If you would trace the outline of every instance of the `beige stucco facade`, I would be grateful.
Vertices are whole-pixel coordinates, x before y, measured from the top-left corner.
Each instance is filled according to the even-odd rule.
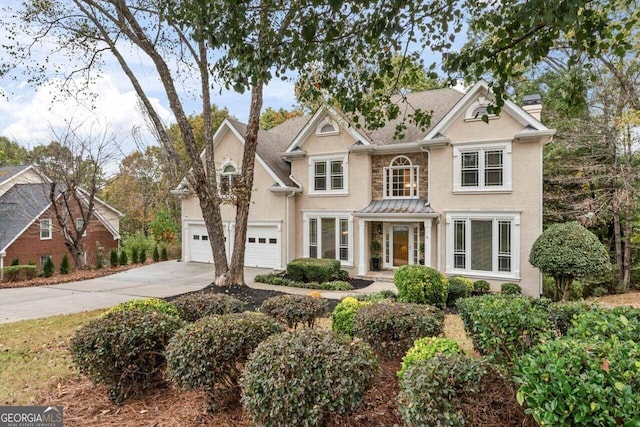
[[[498,118],[491,118],[488,123],[468,117],[467,109],[480,97],[488,96],[481,89],[466,95],[442,121],[443,125],[431,140],[406,141],[400,146],[374,144],[328,111],[314,115],[282,156],[290,164],[291,178],[297,185],[297,191],[273,191],[279,180],[264,162],[257,160],[249,224],[278,224],[280,232],[280,263],[276,268],[283,268],[290,259],[323,254],[313,253],[321,247],[309,239],[325,239],[320,228],[312,238],[314,227],[321,226],[336,249],[331,255],[342,258],[343,267],[353,274],[365,274],[370,270],[371,244],[373,240],[383,240],[383,254],[403,250],[408,263],[423,262],[450,275],[460,275],[489,281],[496,292],[502,282],[518,282],[526,295],[540,295],[541,274],[528,263],[530,247],[542,231],[542,149],[553,133],[515,107],[505,108]],[[504,244],[494,237],[493,250],[502,254],[494,254],[494,268],[493,272],[463,271],[453,267],[453,223],[465,220],[492,222],[512,245],[507,255],[510,263],[509,271],[496,270],[495,260],[504,261]],[[381,172],[395,157],[405,155],[419,171],[418,186],[414,198],[424,200],[431,209],[411,214],[384,213],[379,215],[360,213],[374,201],[385,199],[381,186],[387,178]],[[461,188],[455,177],[460,175],[460,153],[475,147],[488,150],[497,145],[502,153],[503,186],[499,188]],[[344,186],[338,191],[314,191],[314,163],[319,162],[341,161],[344,173]],[[227,131],[216,141],[215,156],[219,170],[227,164],[241,165],[243,143],[237,132]],[[203,222],[197,198],[191,196],[183,199],[182,213],[183,228]],[[322,136],[312,129],[325,121],[328,116],[340,124],[338,131]],[[233,206],[224,205],[222,213],[224,224],[233,224],[235,213]],[[396,247],[388,240],[393,233],[411,244]],[[332,232],[338,240],[345,236],[344,244],[333,240]],[[534,125],[539,128],[523,136]],[[394,258],[387,263],[393,268]],[[331,222],[335,218],[335,229]]]

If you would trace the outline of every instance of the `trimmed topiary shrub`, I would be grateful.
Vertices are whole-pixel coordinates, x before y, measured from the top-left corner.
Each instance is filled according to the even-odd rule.
[[[53,262],[51,257],[48,257],[43,267],[43,275],[46,279],[52,276],[54,272],[55,268],[55,266]]]
[[[393,291],[387,290],[376,292],[366,294],[359,294],[354,297],[359,301],[367,301],[378,302],[387,300],[388,301],[393,302],[397,300],[397,295]]]
[[[470,279],[458,276],[454,276],[449,278],[448,288],[447,303],[447,307],[455,307],[457,300],[461,298],[470,297],[474,289],[474,284]]]
[[[60,274],[64,275],[69,274],[70,270],[70,266],[69,261],[67,254],[64,254],[59,268]]]
[[[189,322],[194,322],[206,316],[217,315],[221,315],[233,313],[240,313],[245,310],[246,304],[238,299],[228,295],[200,292],[195,292],[176,297],[172,302],[178,310],[181,318]]]
[[[166,247],[162,247],[161,252],[161,257],[160,255],[161,261],[168,261],[169,257],[168,256],[168,252]]]
[[[400,413],[406,424],[411,427],[434,426],[447,426],[524,425],[525,416],[514,398],[514,392],[507,381],[487,363],[481,359],[458,354],[438,354],[431,358],[419,361],[408,368],[400,382],[400,391],[397,402]]]
[[[166,353],[169,377],[183,389],[200,389],[206,391],[209,396],[208,408],[211,413],[216,409],[215,390],[217,385],[232,394],[236,391],[243,366],[249,356],[261,342],[271,335],[281,333],[283,329],[280,322],[262,314],[248,312],[244,313],[205,317],[177,332],[168,345]]]
[[[286,286],[310,289],[329,290],[344,291],[354,289],[348,282],[337,280],[319,283],[317,282],[300,282],[285,278],[282,274],[274,273],[264,275],[258,275],[253,279],[257,282],[270,284],[278,286]]]
[[[415,340],[424,337],[432,337],[442,335],[444,326],[444,313],[435,307],[417,304],[382,302],[364,307],[356,311],[353,332],[355,336],[361,338],[371,345],[374,350],[383,357],[391,359],[405,354],[413,344]]]
[[[119,264],[118,254],[116,250],[114,249],[113,248],[110,252],[110,265],[113,269],[113,267],[117,267]]]
[[[261,306],[260,311],[281,321],[289,328],[296,328],[298,323],[306,324],[309,327],[313,327],[317,318],[321,317],[327,311],[328,303],[326,300],[300,295],[282,295],[265,300]]]
[[[162,380],[165,363],[164,350],[169,340],[177,330],[185,325],[179,318],[154,311],[143,311],[135,310],[112,313],[92,321],[78,330],[76,334],[71,340],[71,352],[74,363],[83,374],[88,376],[92,381],[108,386],[108,398],[115,403],[120,403],[129,397],[137,395]]]
[[[128,264],[128,258],[127,254],[125,250],[123,250],[120,252],[119,259],[119,265],[123,266]]]
[[[300,258],[291,261],[287,266],[287,274],[291,280],[301,282],[326,282],[331,280],[340,274],[340,261],[333,259]]]
[[[515,366],[515,375],[520,387],[517,393],[518,401],[526,406],[535,419],[541,425],[556,426],[587,426],[591,427],[624,425],[635,426],[640,420],[640,366],[640,344],[632,341],[621,342],[616,339],[606,341],[592,340],[586,341],[567,338],[561,338],[539,346],[529,354],[523,356]]]
[[[146,250],[145,248],[141,248],[138,255],[138,262],[143,264],[145,263],[147,259],[147,255]]]
[[[590,310],[600,308],[596,305],[591,305],[584,302],[559,302],[550,305],[548,317],[552,324],[554,329],[558,335],[565,335],[572,324],[579,316]]]
[[[570,297],[571,285],[575,278],[585,278],[596,279],[604,276],[611,271],[611,267],[608,251],[595,235],[578,223],[574,221],[561,224],[553,224],[541,234],[533,245],[530,254],[529,261],[533,266],[538,267],[541,271],[554,277],[555,285],[555,300],[566,300]]]
[[[518,284],[514,283],[505,283],[501,284],[501,293],[504,295],[518,295],[522,294],[522,290],[520,286]]]
[[[615,337],[620,340],[638,341],[640,337],[640,309],[636,309],[631,307],[617,307],[613,309],[602,308],[583,312],[573,320],[572,326],[568,328],[566,335],[569,337],[591,341],[596,339],[605,340]]]
[[[136,247],[132,247],[131,250],[131,263],[133,264],[137,264],[139,261],[138,254],[138,250]]]
[[[33,265],[18,265],[14,266],[3,267],[3,280],[9,282],[13,282],[32,279],[38,276],[37,266]]]
[[[139,299],[121,303],[113,307],[105,313],[105,315],[125,311],[132,311],[136,310],[143,311],[154,311],[174,316],[179,317],[179,312],[175,305],[170,302],[156,298],[147,298],[145,299]]]
[[[473,342],[475,350],[488,357],[491,361],[507,365],[511,365],[517,357],[529,351],[532,347],[553,337],[552,325],[548,318],[548,304],[531,298],[520,296],[486,295],[485,296],[466,298],[458,301],[458,311],[463,321],[465,330]]]
[[[401,370],[396,374],[401,381],[405,371],[419,361],[429,359],[439,354],[464,354],[464,351],[459,347],[458,343],[454,340],[446,338],[425,337],[417,340],[414,342],[414,346],[410,348],[402,360]]]
[[[373,301],[360,301],[353,297],[346,297],[336,306],[331,315],[332,323],[332,328],[334,331],[342,333],[349,336],[353,336],[353,330],[356,312],[360,309],[369,305],[373,304]]]
[[[484,280],[478,280],[474,282],[473,283],[473,293],[476,295],[482,295],[486,294],[490,292],[490,283]]]
[[[401,267],[395,272],[394,279],[394,283],[398,290],[398,301],[403,302],[422,304],[427,304],[442,308],[445,306],[448,292],[448,279],[444,274],[433,268],[417,265],[406,265]]]
[[[346,414],[356,409],[377,374],[377,361],[370,348],[365,343],[353,341],[343,335],[330,331],[305,328],[295,331],[272,336],[259,345],[255,352],[250,356],[241,380],[243,404],[255,424],[266,427],[273,426],[320,426],[328,414]]]
[[[153,262],[159,262],[160,260],[160,253],[158,249],[158,245],[156,244],[154,247],[152,255]]]

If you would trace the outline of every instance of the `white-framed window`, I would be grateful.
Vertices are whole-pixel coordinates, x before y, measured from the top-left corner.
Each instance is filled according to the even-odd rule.
[[[341,264],[349,266],[353,265],[353,222],[349,213],[337,212],[304,213],[304,256],[311,258],[327,258],[340,260]]]
[[[512,164],[511,141],[498,143],[468,144],[455,145],[453,149],[454,173],[453,192],[471,192],[512,191]]]
[[[383,198],[417,198],[419,194],[419,167],[413,164],[409,158],[405,156],[397,156],[390,162],[389,166],[384,168],[384,190]]]
[[[43,240],[47,240],[52,239],[52,221],[49,217],[45,219],[41,219],[40,222],[40,239]]]
[[[225,196],[231,196],[237,181],[239,173],[237,166],[234,164],[229,163],[224,165],[220,173],[219,180],[220,195]]]
[[[492,102],[485,97],[481,96],[472,104],[468,107],[465,113],[465,121],[475,121],[482,120],[483,115],[487,115],[490,120],[500,118],[497,115],[488,113],[488,108],[491,103]]]
[[[312,157],[309,160],[309,194],[348,194],[348,154],[339,154],[330,156]]]
[[[82,218],[76,218],[76,230],[79,231],[81,230],[84,225],[84,219]],[[86,229],[83,234],[83,236],[86,236]]]
[[[340,133],[340,129],[337,123],[328,117],[327,117],[316,127],[316,135],[321,136],[327,136],[336,135]]]
[[[447,214],[447,259],[446,272],[452,274],[459,274],[472,276],[519,279],[520,271],[519,249],[520,245],[520,213],[469,213],[461,212]]]

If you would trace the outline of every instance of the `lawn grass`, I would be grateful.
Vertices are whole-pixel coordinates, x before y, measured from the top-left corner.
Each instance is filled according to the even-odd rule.
[[[69,340],[79,326],[99,316],[105,310],[97,310],[77,314],[53,316],[47,318],[10,323],[0,325],[0,405],[23,405],[32,404],[39,391],[48,388],[50,383],[58,379],[72,375],[70,354],[68,350]]]

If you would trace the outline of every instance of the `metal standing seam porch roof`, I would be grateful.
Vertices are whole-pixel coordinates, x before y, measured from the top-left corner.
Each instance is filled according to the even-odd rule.
[[[383,200],[374,200],[370,202],[368,206],[354,213],[355,216],[365,215],[369,216],[370,215],[400,214],[427,215],[432,216],[436,213],[431,207],[426,199],[385,199]]]

